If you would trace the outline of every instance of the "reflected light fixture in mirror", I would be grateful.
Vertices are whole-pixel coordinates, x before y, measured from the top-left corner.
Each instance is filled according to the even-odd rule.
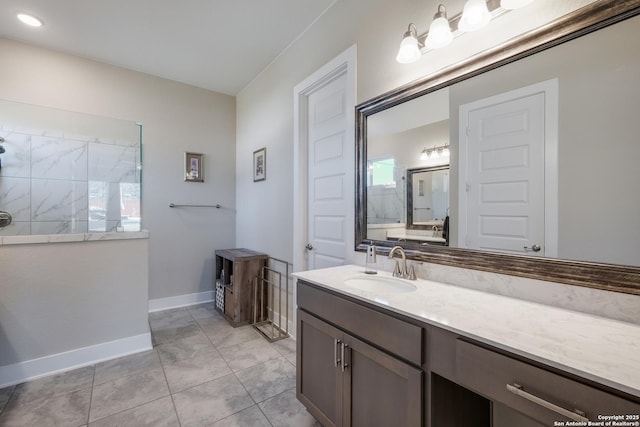
[[[424,160],[433,159],[441,157],[449,157],[450,153],[448,144],[440,146],[435,146],[432,148],[424,148],[421,153],[420,160]]]
[[[536,0],[467,0],[463,8],[463,12],[448,20],[445,6],[440,4],[431,24],[428,32],[418,35],[416,25],[412,23],[408,25],[408,30],[404,33],[396,59],[400,63],[410,63],[418,61],[426,50],[442,48],[450,44],[454,38],[466,32],[476,31],[486,27],[491,20],[500,16],[506,12],[526,6]]]
[[[15,16],[23,23],[31,27],[42,27],[44,22],[40,19],[32,15],[25,13],[19,13]]]

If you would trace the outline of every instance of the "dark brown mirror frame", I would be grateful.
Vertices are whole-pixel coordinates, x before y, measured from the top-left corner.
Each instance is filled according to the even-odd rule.
[[[488,71],[640,14],[640,0],[617,1],[611,0],[600,0],[562,17],[533,31],[499,45],[436,73],[388,92],[356,106],[356,214],[355,235],[356,251],[366,251],[366,246],[373,243],[384,253],[399,242],[370,240],[366,238],[366,158],[367,118],[371,115],[399,104]],[[604,290],[640,295],[640,267],[503,254],[456,248],[436,247],[421,247],[415,243],[403,242],[408,258],[420,261],[568,284]]]

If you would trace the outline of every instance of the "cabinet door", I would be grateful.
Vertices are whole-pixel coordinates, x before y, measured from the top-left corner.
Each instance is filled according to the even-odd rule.
[[[311,414],[325,427],[342,425],[343,401],[343,375],[338,362],[340,343],[343,338],[342,332],[317,318],[310,315],[303,311],[297,310],[297,386],[296,391],[297,397],[306,407]]]
[[[361,427],[392,426],[421,426],[423,417],[422,403],[423,399],[423,372],[351,336],[346,336],[344,341],[347,346],[345,354],[345,399],[344,416],[345,426]]]

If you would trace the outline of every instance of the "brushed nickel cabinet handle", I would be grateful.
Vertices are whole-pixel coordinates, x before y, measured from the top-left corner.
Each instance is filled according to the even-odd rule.
[[[589,422],[589,419],[584,416],[584,412],[577,410],[571,411],[561,407],[539,397],[524,391],[524,387],[515,383],[513,385],[509,384],[506,385],[507,390],[514,394],[563,416],[575,421]]]
[[[346,345],[348,344],[342,343],[341,348],[341,368],[342,372],[345,372],[345,370],[348,366],[348,364],[346,362],[345,355],[346,349],[350,346]]]
[[[338,355],[338,348],[341,344],[341,340],[337,339],[334,339],[334,367],[337,368],[341,362],[341,360]]]

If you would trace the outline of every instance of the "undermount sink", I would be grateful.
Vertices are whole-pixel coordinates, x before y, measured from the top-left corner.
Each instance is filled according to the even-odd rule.
[[[347,279],[343,283],[350,288],[366,291],[377,292],[407,293],[415,291],[417,287],[408,281],[393,277],[372,275],[368,276],[363,275]]]

